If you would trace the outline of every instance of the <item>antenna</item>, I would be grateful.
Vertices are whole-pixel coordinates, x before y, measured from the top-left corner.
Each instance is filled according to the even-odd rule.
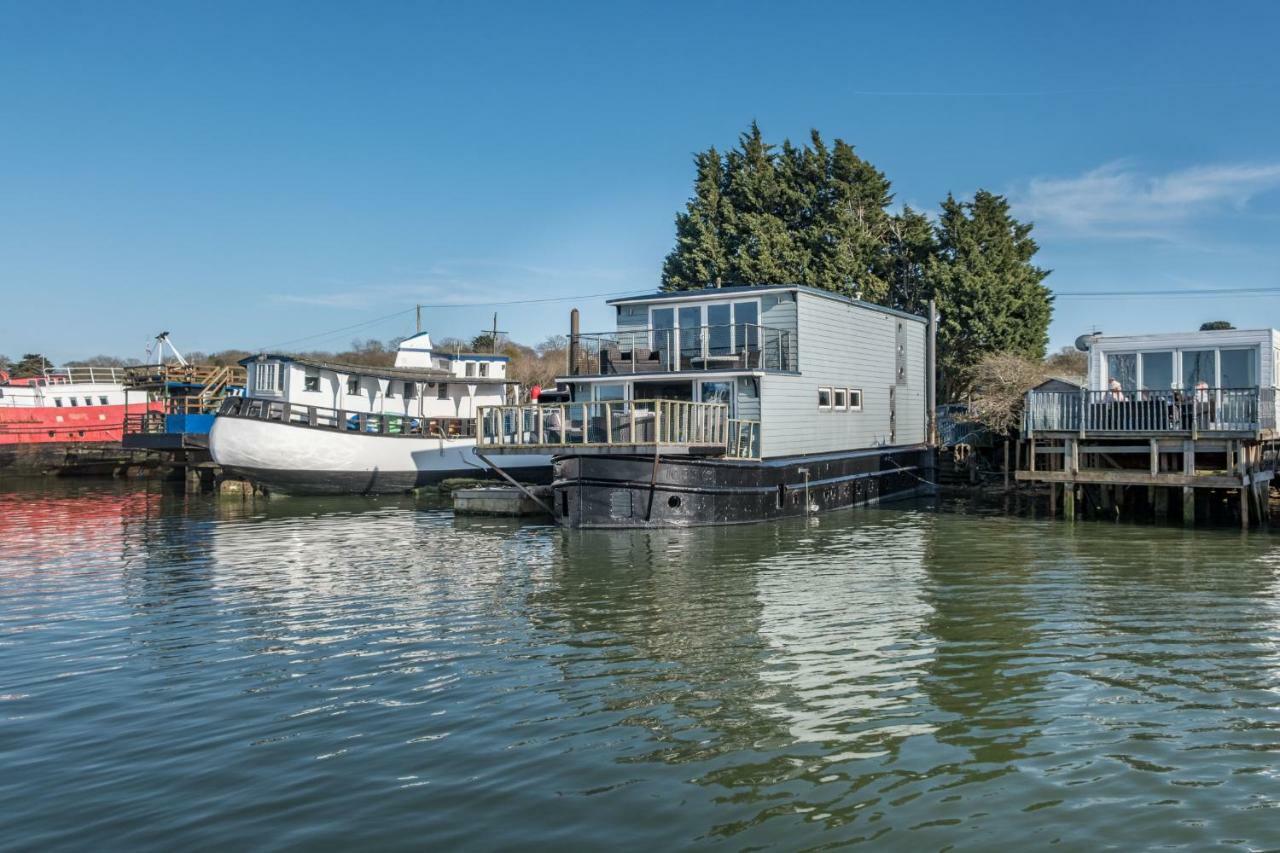
[[[1077,350],[1083,352],[1088,352],[1094,339],[1101,334],[1100,330],[1094,327],[1092,332],[1078,336],[1075,340],[1074,345]]]

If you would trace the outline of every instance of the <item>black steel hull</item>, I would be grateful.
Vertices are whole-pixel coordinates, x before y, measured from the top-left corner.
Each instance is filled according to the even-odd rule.
[[[749,523],[932,494],[933,449],[917,446],[746,461],[688,457],[661,457],[656,467],[652,456],[585,455],[556,457],[553,487],[556,517],[561,525],[578,528],[668,527]]]

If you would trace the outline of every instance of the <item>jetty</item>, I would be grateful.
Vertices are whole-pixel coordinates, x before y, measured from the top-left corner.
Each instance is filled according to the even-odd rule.
[[[1228,513],[1236,515],[1243,528],[1270,518],[1269,493],[1280,449],[1275,367],[1280,357],[1280,332],[1267,329],[1209,331],[1163,335],[1095,337],[1090,344],[1088,384],[1079,390],[1033,390],[1026,396],[1023,432],[1026,449],[1016,479],[1048,486],[1050,511],[1074,520],[1077,513],[1181,520],[1186,524]]]

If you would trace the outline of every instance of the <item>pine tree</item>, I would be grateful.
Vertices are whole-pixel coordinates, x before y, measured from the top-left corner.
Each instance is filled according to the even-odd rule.
[[[980,189],[972,202],[960,202],[950,195],[942,204],[942,212],[936,229],[937,251],[927,264],[926,279],[941,316],[938,337],[941,400],[958,400],[971,389],[973,368],[986,354],[1006,352],[1042,360],[1047,344],[1053,297],[1042,282],[1049,272],[1030,263],[1039,246],[1029,237],[1033,225],[1019,222],[1011,216],[1006,198]]]
[[[730,263],[736,284],[760,285],[765,284],[792,283],[795,272],[804,265],[793,236],[780,214],[784,208],[784,188],[772,145],[765,142],[757,124],[753,122],[749,130],[741,135],[738,148],[730,152],[727,158],[725,200],[733,211],[733,218],[726,229]]]

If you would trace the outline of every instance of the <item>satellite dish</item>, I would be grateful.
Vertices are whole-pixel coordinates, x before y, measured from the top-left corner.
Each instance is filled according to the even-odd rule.
[[[1088,352],[1093,339],[1100,333],[1088,333],[1080,336],[1076,338],[1074,345],[1077,350],[1083,352]]]

